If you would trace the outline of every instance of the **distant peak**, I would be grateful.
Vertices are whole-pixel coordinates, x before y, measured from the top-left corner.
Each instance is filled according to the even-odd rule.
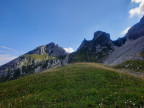
[[[49,46],[50,45],[55,46],[55,43],[53,42],[50,43],[46,45]]]
[[[102,36],[107,37],[105,38],[110,39],[110,34],[107,33],[102,31],[98,31],[94,33],[94,37],[93,40],[94,40]]]

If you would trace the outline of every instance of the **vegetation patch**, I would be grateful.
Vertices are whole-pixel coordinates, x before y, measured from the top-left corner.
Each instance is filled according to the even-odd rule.
[[[32,63],[34,62],[42,62],[47,60],[51,60],[55,58],[57,57],[54,57],[50,56],[46,53],[42,55],[36,54],[27,54],[22,56],[21,58],[23,63],[22,66],[26,66],[34,64]],[[26,59],[28,60],[25,60]]]
[[[74,64],[71,64],[67,66],[64,66],[52,69],[42,73],[34,74],[27,76],[23,78],[3,83],[0,84],[0,108],[49,108],[47,107],[54,108],[72,108],[103,107],[120,108],[143,107],[144,103],[144,80],[135,77],[120,73],[114,71],[106,67],[104,68],[100,65],[92,63],[78,63]]]
[[[123,63],[116,66],[114,67],[118,68],[123,69],[121,68],[131,70],[135,71],[142,72],[144,73],[144,61],[136,60],[130,60],[128,61],[127,61]]]
[[[41,61],[42,61],[55,58],[56,57],[49,56],[48,53],[46,53],[42,55],[36,54],[27,54],[23,56],[25,58],[38,59]]]

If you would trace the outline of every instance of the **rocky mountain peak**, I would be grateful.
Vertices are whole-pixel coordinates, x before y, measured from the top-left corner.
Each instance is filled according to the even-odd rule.
[[[52,47],[59,46],[57,45],[53,42],[50,43],[45,46],[48,47]]]
[[[93,40],[95,40],[99,38],[101,38],[105,40],[106,38],[106,40],[110,40],[110,34],[107,33],[102,31],[98,31],[94,33],[94,36]]]
[[[51,56],[57,57],[62,56],[64,56],[68,54],[62,47],[60,47],[54,43],[53,42],[51,43],[46,45],[45,50],[45,52],[49,54]]]
[[[52,42],[53,43],[48,43],[50,44],[40,46],[33,50],[23,55],[8,63],[0,67],[0,82],[2,82],[8,80],[15,79],[26,75],[43,71],[43,70],[51,68],[57,66],[66,65],[68,62],[68,58],[69,56],[63,48],[59,46]]]
[[[40,46],[33,50],[27,53],[28,54],[37,54],[42,55],[46,53],[48,53],[49,56],[55,56],[53,57],[63,56],[67,54],[65,50],[61,47],[60,47],[53,42],[50,43],[46,45]]]
[[[94,38],[92,40],[88,40],[84,39],[77,51],[71,54],[70,55],[69,62],[79,62],[83,61],[94,62],[98,62],[102,63],[104,58],[108,56],[110,52],[111,53],[112,52],[114,48],[113,49],[113,44],[110,38],[110,35],[107,33],[100,31],[98,31],[94,33]]]

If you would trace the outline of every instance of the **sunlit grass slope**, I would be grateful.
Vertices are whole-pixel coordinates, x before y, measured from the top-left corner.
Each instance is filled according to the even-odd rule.
[[[118,71],[111,69],[99,64],[89,63],[78,63],[74,64],[71,64],[67,66],[59,67],[42,73],[30,75],[26,77],[20,79],[7,82],[0,84],[0,108],[45,108],[52,107],[50,108],[56,107],[61,108],[65,107],[66,108],[76,108],[99,107],[113,107],[111,108],[120,107],[118,108],[127,107],[140,107],[144,106],[144,81],[142,78],[138,78],[125,74],[123,74]]]

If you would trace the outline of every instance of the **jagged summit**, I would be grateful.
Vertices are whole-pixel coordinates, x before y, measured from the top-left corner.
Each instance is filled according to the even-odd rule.
[[[37,54],[44,55],[42,54],[48,53],[49,56],[55,56],[53,57],[63,56],[67,54],[67,52],[61,47],[60,47],[53,42],[49,43],[50,44],[40,46],[33,50],[27,53],[28,54]]]
[[[94,33],[94,37],[93,40],[95,40],[99,38],[103,37],[103,39],[107,39],[110,40],[110,34],[107,33],[102,31],[98,31]]]
[[[110,34],[102,31],[96,31],[94,34],[94,36],[92,40],[86,40],[85,37],[81,44],[79,48],[77,49],[80,50],[82,48],[87,46],[89,44],[92,48],[92,44],[97,44],[102,45],[111,43],[112,45],[112,42],[110,38]]]
[[[108,56],[111,51],[113,51],[114,47],[113,49],[113,44],[110,38],[110,35],[109,34],[102,31],[98,31],[94,33],[94,37],[93,39],[88,41],[85,38],[78,49],[75,53],[70,54],[70,57],[69,62],[78,62],[85,61],[94,62],[98,62],[102,63],[103,59],[107,56]]]
[[[54,43],[49,43],[51,44],[47,44],[45,48],[45,52],[49,54],[51,56],[57,57],[62,56],[66,56],[64,55],[68,54],[63,48],[59,46]]]

